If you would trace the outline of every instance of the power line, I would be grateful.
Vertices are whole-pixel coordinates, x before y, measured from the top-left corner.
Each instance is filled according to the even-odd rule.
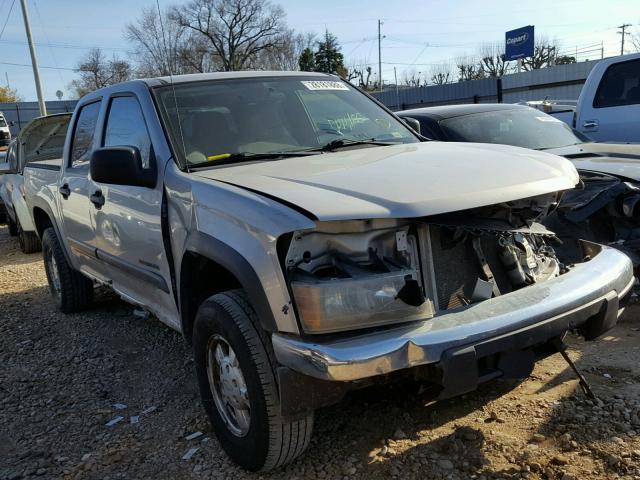
[[[50,69],[59,70],[74,71],[78,71],[75,68],[63,67],[47,66],[39,65],[39,68]],[[0,61],[0,65],[18,66],[31,68],[33,66],[30,64],[16,63]]]
[[[15,2],[15,0],[13,0],[9,9],[9,11],[7,15],[7,17],[2,28],[2,30],[0,30],[0,39],[1,39],[7,25],[13,9]]]

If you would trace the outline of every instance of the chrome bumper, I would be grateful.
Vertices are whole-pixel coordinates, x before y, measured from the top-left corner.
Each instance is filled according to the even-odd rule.
[[[431,319],[376,332],[356,333],[336,339],[315,341],[282,334],[274,334],[272,339],[276,357],[281,364],[302,374],[324,380],[337,381],[351,381],[388,373],[420,365],[440,363],[444,355],[462,349],[472,349],[492,343],[494,348],[509,349],[527,348],[536,342],[548,340],[571,328],[590,326],[591,337],[595,337],[615,325],[620,307],[619,302],[630,290],[634,282],[632,263],[626,255],[614,249],[585,242],[589,247],[592,258],[588,261],[574,266],[570,271],[554,279],[470,306],[462,310],[440,314]],[[598,323],[594,327],[586,322]]]

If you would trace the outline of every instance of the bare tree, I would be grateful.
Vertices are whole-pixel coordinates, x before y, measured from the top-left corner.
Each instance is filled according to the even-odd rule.
[[[447,63],[436,65],[431,67],[429,74],[430,83],[436,85],[441,85],[449,83],[453,80],[452,69],[451,65]]]
[[[549,40],[546,36],[541,36],[536,39],[534,47],[534,56],[522,59],[522,65],[525,71],[529,71],[544,68],[555,65],[558,52],[560,46],[556,40]]]
[[[414,67],[413,69],[409,69],[404,71],[401,79],[401,84],[412,87],[418,87],[422,85],[423,81],[422,72],[416,71]]]
[[[94,48],[88,52],[88,54],[80,60],[76,68],[79,78],[72,81],[70,86],[78,97],[80,97],[92,91],[109,85],[125,81],[132,78],[132,68],[128,61],[114,57],[107,59],[99,48]]]
[[[484,78],[484,73],[480,66],[478,62],[475,58],[467,56],[462,56],[457,58],[455,62],[458,73],[458,81],[462,81],[475,80],[479,79]]]
[[[485,76],[492,77],[501,77],[509,72],[509,66],[507,62],[505,62],[504,51],[504,45],[500,43],[486,43],[480,47],[479,51],[480,63],[480,67],[484,73]]]
[[[372,68],[367,60],[359,60],[353,65],[347,67],[348,73],[346,77],[348,81],[355,81],[360,88],[366,91],[372,90],[373,86],[371,80],[372,72]]]
[[[257,57],[266,51],[281,48],[283,44],[283,34],[287,31],[284,10],[279,6],[274,5],[266,0],[192,0],[184,6],[176,6],[171,9],[171,16],[179,26],[185,27],[204,36],[208,41],[212,51],[218,58],[221,64],[221,69],[226,71],[241,70],[255,63]]]
[[[632,32],[630,36],[631,42],[636,52],[640,52],[640,29],[637,29],[633,32]]]
[[[273,48],[266,49],[259,53],[250,65],[253,68],[272,70],[298,70],[300,57],[307,43],[307,38],[305,34],[296,33],[291,29],[287,29],[280,37]]]

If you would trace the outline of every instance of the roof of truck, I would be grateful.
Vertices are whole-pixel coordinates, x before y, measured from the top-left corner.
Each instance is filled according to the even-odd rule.
[[[154,86],[184,83],[198,81],[248,78],[271,77],[316,77],[323,76],[329,78],[336,78],[336,76],[324,73],[292,71],[248,71],[219,72],[190,74],[158,77],[145,79],[141,79],[150,86]]]

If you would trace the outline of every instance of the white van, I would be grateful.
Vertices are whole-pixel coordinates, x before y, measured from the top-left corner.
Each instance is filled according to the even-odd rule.
[[[607,58],[601,61],[591,71],[581,91],[578,101],[576,114],[573,125],[575,129],[596,141],[623,143],[640,143],[640,53]]]
[[[8,146],[11,140],[11,135],[8,124],[2,112],[0,112],[0,147],[4,147]]]

